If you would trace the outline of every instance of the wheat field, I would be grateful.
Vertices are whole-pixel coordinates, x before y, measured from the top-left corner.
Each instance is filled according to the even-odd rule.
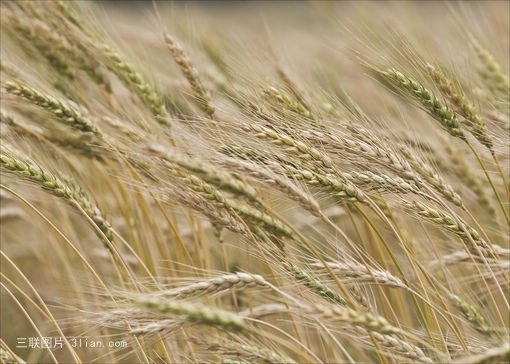
[[[460,2],[135,2],[45,1],[1,1],[0,227],[1,251],[0,363],[509,363],[510,357],[509,131],[510,127],[510,3],[506,1]]]

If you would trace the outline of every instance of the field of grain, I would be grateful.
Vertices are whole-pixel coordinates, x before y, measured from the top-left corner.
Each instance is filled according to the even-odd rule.
[[[49,1],[1,1],[0,296],[0,363],[506,363],[510,361],[509,131],[510,127],[510,2],[431,2],[103,2],[47,0]]]

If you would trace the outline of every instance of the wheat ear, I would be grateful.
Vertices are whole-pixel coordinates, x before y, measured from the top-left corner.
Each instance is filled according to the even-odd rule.
[[[414,98],[421,103],[434,118],[439,121],[444,128],[446,130],[453,136],[465,140],[465,136],[461,129],[454,112],[452,111],[437,98],[433,93],[418,82],[400,72],[394,68],[391,68],[386,71],[381,73],[396,86],[400,89],[404,90],[410,94]]]
[[[52,113],[57,119],[70,126],[81,131],[88,132],[101,136],[103,134],[97,126],[80,112],[78,111],[67,102],[53,97],[27,85],[24,85],[15,81],[7,81],[3,86],[6,92],[24,99],[31,103],[40,107]]]
[[[68,180],[57,175],[30,161],[23,160],[15,154],[7,151],[4,147],[0,157],[0,167],[6,171],[12,173],[36,184],[48,192],[58,197],[63,198],[72,205],[84,211],[88,216],[102,232],[110,242],[113,238],[113,231],[110,224],[106,219],[100,210],[86,195],[81,189]],[[110,249],[108,244],[105,245]]]
[[[185,286],[166,290],[158,291],[152,294],[153,296],[161,298],[177,298],[181,299],[202,294],[211,294],[233,289],[239,289],[251,287],[269,287],[270,285],[262,276],[240,272],[232,274],[228,274],[211,278],[207,280],[198,282]]]
[[[489,149],[493,154],[493,142],[491,137],[488,132],[487,127],[485,123],[475,108],[466,98],[461,92],[458,92],[452,83],[441,70],[429,64],[427,68],[428,71],[444,96],[451,102],[457,112],[465,118],[461,121],[478,141]]]
[[[200,79],[198,72],[191,62],[188,56],[184,52],[181,46],[169,34],[165,33],[164,38],[168,48],[175,61],[188,81],[195,95],[195,97],[200,107],[208,117],[212,118],[214,117],[215,109],[211,101],[209,91],[204,86]]]
[[[507,342],[500,346],[491,348],[480,354],[463,357],[453,362],[455,364],[499,364],[506,363],[510,362],[510,343]]]
[[[183,317],[190,322],[194,322],[225,329],[228,331],[247,331],[248,327],[244,319],[238,315],[227,311],[200,305],[177,301],[168,301],[157,298],[142,295],[132,297],[131,300],[137,306],[148,309],[161,314],[169,314]]]
[[[470,304],[455,294],[449,293],[448,296],[455,306],[462,314],[467,321],[472,324],[475,329],[479,332],[485,335],[490,336],[494,336],[495,332],[494,328],[491,327],[485,318],[481,313],[475,306]]]
[[[324,298],[329,301],[343,306],[347,305],[347,301],[343,298],[337,293],[324,284],[318,279],[314,277],[308,272],[297,266],[289,262],[282,262],[284,268],[290,273],[292,277],[318,295]]]
[[[504,73],[501,67],[492,54],[488,51],[475,42],[475,48],[477,55],[482,63],[486,67],[480,69],[480,73],[487,82],[490,88],[499,92],[507,98],[510,93],[510,81],[508,75]]]
[[[340,263],[330,262],[326,262],[327,266],[342,279],[347,279],[359,282],[365,282],[384,285],[391,287],[408,289],[402,280],[386,271],[379,270],[368,267],[365,265],[349,261]],[[310,266],[317,269],[326,270],[326,268],[322,262],[311,262]]]
[[[274,351],[259,346],[242,344],[235,342],[216,342],[214,343],[204,343],[207,347],[207,351],[215,352],[224,355],[234,356],[248,360],[253,359],[263,363],[285,363],[292,364],[297,362],[287,357],[282,356]]]
[[[167,111],[163,98],[152,85],[150,85],[134,67],[130,64],[114,49],[107,45],[102,45],[102,52],[108,61],[107,64],[108,68],[122,80],[123,80],[132,91],[136,93],[153,114],[155,120],[159,123],[168,127],[171,126],[170,120],[170,116]]]
[[[217,169],[200,162],[196,159],[184,156],[162,145],[157,144],[153,144],[148,146],[149,150],[157,154],[157,156],[168,162],[176,165],[196,175],[204,180],[204,181],[214,185],[223,190],[233,193],[250,201],[258,206],[259,202],[255,189],[251,186],[234,177],[231,173]]]
[[[284,107],[288,110],[307,119],[312,120],[316,120],[308,108],[299,101],[292,100],[292,98],[273,87],[268,88],[263,90],[263,94],[264,98],[273,104],[276,104],[274,108],[277,112],[281,112],[281,107]]]
[[[454,218],[446,214],[439,210],[434,209],[419,202],[415,201],[410,203],[406,203],[414,212],[430,221],[459,236],[468,247],[470,251],[479,256],[478,249],[484,255],[490,257],[493,253],[492,246],[483,239],[478,232],[469,226],[459,218]],[[471,243],[474,242],[475,246]]]
[[[14,353],[7,345],[4,341],[5,340],[0,339],[0,362],[3,364],[26,364],[26,362]]]
[[[199,177],[177,169],[171,171],[180,179],[184,182],[186,187],[196,192],[226,212],[237,220],[239,217],[250,227],[255,228],[262,227],[267,231],[277,236],[284,236],[292,239],[296,239],[295,233],[283,222],[267,213],[251,206],[240,203],[235,200],[226,198],[219,190]]]
[[[265,184],[273,186],[285,194],[291,199],[299,203],[304,208],[312,214],[318,217],[322,216],[321,213],[319,203],[309,194],[300,188],[288,178],[279,175],[269,169],[254,163],[240,160],[233,158],[223,158],[220,162],[232,168],[244,171],[254,178]]]
[[[400,356],[400,357],[412,360],[413,363],[433,363],[433,360],[425,354],[421,348],[406,341],[386,334],[381,334],[377,332],[372,331],[370,334],[383,348],[393,354]],[[368,331],[359,327],[357,330],[360,334],[366,335]]]

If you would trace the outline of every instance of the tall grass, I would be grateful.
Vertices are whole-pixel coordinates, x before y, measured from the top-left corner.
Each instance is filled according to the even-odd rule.
[[[508,341],[510,330],[509,160],[510,90],[508,79],[510,18],[508,2],[459,3],[352,3],[348,2],[262,3],[210,5],[159,3],[152,7],[133,4],[126,9],[90,2],[45,1],[2,1],[1,6],[1,213],[1,329],[0,356],[2,363],[45,362],[164,363],[501,363],[510,361]]]

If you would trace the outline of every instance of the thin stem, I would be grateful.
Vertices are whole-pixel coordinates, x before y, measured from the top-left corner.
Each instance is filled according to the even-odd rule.
[[[510,225],[510,219],[508,213],[494,184],[484,164],[476,150],[470,143],[466,141],[467,146],[468,145],[472,152],[475,156],[483,171],[495,195],[499,205],[503,213],[506,220],[507,225]]]

